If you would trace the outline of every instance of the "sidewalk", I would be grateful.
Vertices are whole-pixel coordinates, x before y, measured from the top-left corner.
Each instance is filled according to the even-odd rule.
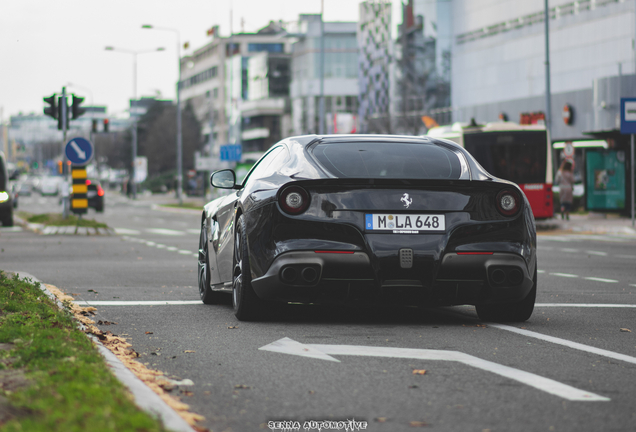
[[[536,220],[537,230],[540,233],[546,233],[552,231],[559,231],[577,233],[607,234],[636,236],[636,228],[632,226],[631,218],[623,217],[615,214],[595,213],[590,212],[588,215],[570,215],[570,220],[562,220],[558,212],[553,219]]]

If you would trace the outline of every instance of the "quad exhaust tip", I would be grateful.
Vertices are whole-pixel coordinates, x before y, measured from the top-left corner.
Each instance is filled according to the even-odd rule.
[[[498,268],[491,269],[489,273],[490,277],[490,282],[494,285],[506,285],[513,286],[518,285],[522,283],[524,279],[524,275],[521,269],[514,267],[508,267],[504,268],[496,267]]]
[[[297,265],[289,265],[282,268],[280,272],[280,278],[284,283],[291,284],[297,284],[304,285],[313,284],[319,280],[319,269],[314,266],[306,265],[307,266]]]

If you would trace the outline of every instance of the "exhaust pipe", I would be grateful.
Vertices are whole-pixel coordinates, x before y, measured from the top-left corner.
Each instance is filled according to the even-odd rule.
[[[301,275],[302,279],[307,283],[311,283],[315,282],[318,276],[318,273],[315,268],[309,267],[307,267],[302,270]]]
[[[295,268],[289,266],[284,268],[281,272],[281,278],[284,282],[288,283],[292,283],[296,278],[297,276],[297,272]]]
[[[496,269],[491,272],[491,281],[495,284],[499,285],[504,283],[506,279],[506,275],[504,271],[501,269]]]

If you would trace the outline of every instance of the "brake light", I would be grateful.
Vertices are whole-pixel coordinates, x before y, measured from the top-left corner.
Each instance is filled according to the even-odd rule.
[[[102,187],[100,186],[98,186],[97,191],[97,195],[101,197],[102,195],[103,197],[105,193]]]
[[[284,212],[292,215],[296,215],[305,212],[309,206],[310,197],[306,190],[297,186],[289,186],[280,193],[278,201],[281,208]]]
[[[87,179],[86,181],[86,185],[90,185],[91,184],[91,180]]]
[[[521,207],[521,196],[516,190],[512,189],[504,189],[497,194],[496,201],[496,205],[497,209],[502,215],[507,216],[514,216],[520,211]]]

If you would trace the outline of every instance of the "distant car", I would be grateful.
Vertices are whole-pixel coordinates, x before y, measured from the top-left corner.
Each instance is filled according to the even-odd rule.
[[[276,302],[327,303],[369,302],[437,306],[474,304],[480,319],[490,321],[525,321],[532,315],[537,288],[536,230],[532,210],[522,190],[514,183],[497,178],[486,172],[464,148],[452,142],[436,138],[380,135],[313,135],[289,138],[274,145],[254,166],[240,184],[233,170],[215,171],[211,177],[211,186],[229,190],[230,194],[205,204],[201,219],[198,261],[199,296],[205,304],[222,303],[224,294],[231,294],[236,317],[240,320],[257,319]]]
[[[40,195],[48,195],[57,196],[60,190],[60,185],[61,183],[59,178],[55,177],[49,177],[42,180],[40,184]]]
[[[13,193],[10,184],[10,177],[7,168],[6,160],[3,152],[0,150],[0,222],[4,226],[13,226],[13,207],[14,209]]]
[[[32,193],[32,186],[30,183],[24,182],[19,182],[17,188],[18,194],[21,196],[30,196]]]
[[[101,185],[99,181],[94,179],[86,179],[87,188],[87,192],[88,206],[94,208],[98,212],[103,212],[104,208],[104,198],[105,192]]]

